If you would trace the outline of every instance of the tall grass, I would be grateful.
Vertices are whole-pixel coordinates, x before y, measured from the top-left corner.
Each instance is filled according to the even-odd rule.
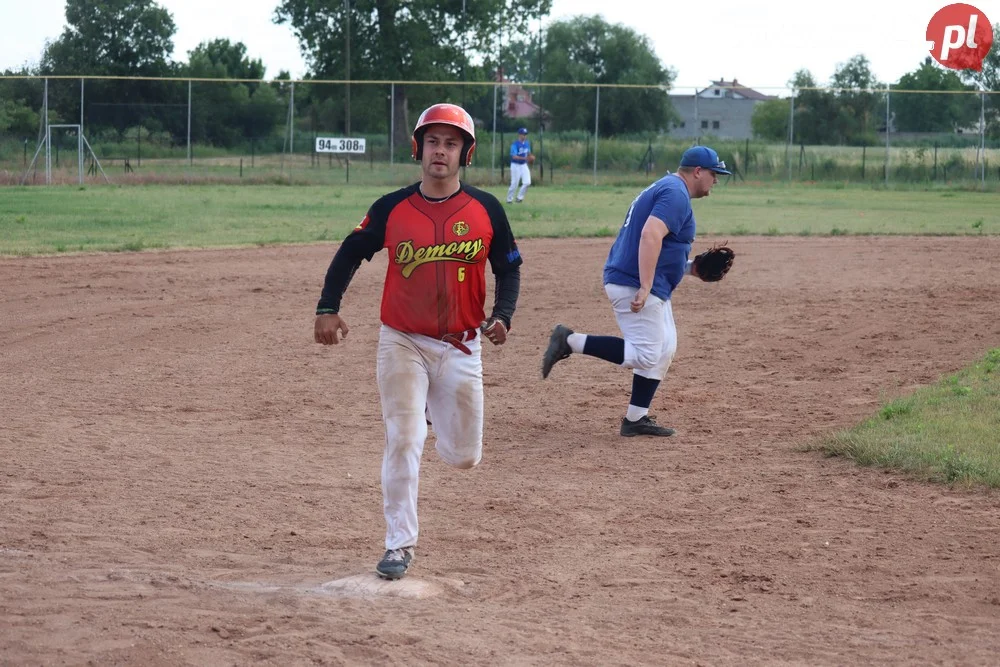
[[[885,184],[887,164],[889,185],[911,183],[920,184],[977,183],[985,179],[988,188],[1000,188],[1000,148],[990,147],[983,152],[972,146],[938,147],[901,142],[886,150],[886,146],[792,146],[754,141],[716,140],[706,136],[702,142],[712,145],[737,172],[737,179],[768,182],[783,181],[861,182],[876,185]],[[179,171],[185,180],[238,179],[241,161],[245,179],[255,172],[268,182],[275,172],[293,182],[316,183],[348,181],[346,156],[312,154],[313,136],[300,134],[293,145],[271,137],[229,148],[194,145],[189,162],[186,145],[172,144],[167,137],[152,134],[141,140],[127,133],[126,140],[108,134],[91,142],[98,159],[107,161],[112,169],[122,168],[126,157],[132,169],[145,175],[144,182],[159,179],[176,182]],[[690,142],[662,136],[594,139],[585,133],[564,133],[532,137],[534,151],[540,158],[534,173],[536,180],[555,183],[635,184],[651,176],[675,169]],[[351,168],[362,182],[394,184],[394,171],[410,165],[408,146],[396,147],[390,164],[390,149],[384,136],[368,137],[368,154],[351,157]],[[489,174],[478,178],[478,183],[504,181],[510,136],[480,133],[474,167]],[[0,171],[8,173],[2,182],[20,182],[37,147],[33,138],[28,146],[9,137],[0,139]],[[59,167],[75,164],[75,138],[64,136],[58,148],[54,140],[53,159],[59,158]],[[44,163],[40,161],[35,170],[44,171]],[[216,167],[228,168],[222,176]]]

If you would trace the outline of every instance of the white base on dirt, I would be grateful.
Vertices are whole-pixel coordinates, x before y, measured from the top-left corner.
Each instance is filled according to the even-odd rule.
[[[444,592],[446,587],[453,588],[464,585],[462,581],[446,580],[433,581],[408,575],[398,580],[384,580],[373,574],[360,574],[331,581],[320,585],[314,592],[342,597],[362,598],[373,597],[393,597],[413,599],[422,599],[436,596]]]

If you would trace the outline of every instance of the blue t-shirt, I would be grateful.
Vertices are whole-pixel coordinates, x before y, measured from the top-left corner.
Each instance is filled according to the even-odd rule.
[[[514,164],[522,164],[526,163],[527,158],[531,151],[531,145],[529,140],[519,141],[521,140],[517,140],[512,143],[510,151],[511,163]],[[515,157],[521,158],[517,160],[514,160]]]
[[[669,300],[673,291],[681,281],[686,272],[687,261],[696,230],[689,192],[684,181],[677,174],[669,174],[650,185],[638,195],[629,208],[626,218],[610,251],[604,270],[604,283],[640,287],[638,256],[641,233],[647,219],[651,215],[665,222],[669,231],[663,241],[655,272],[651,293],[665,300]]]

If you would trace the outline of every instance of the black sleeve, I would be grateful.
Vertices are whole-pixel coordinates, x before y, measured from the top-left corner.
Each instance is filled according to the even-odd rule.
[[[370,261],[377,252],[383,248],[385,240],[386,223],[389,213],[397,202],[395,196],[388,196],[380,199],[371,207],[362,222],[347,236],[334,256],[327,271],[320,299],[316,308],[316,315],[339,313],[343,295],[363,259]]]
[[[342,297],[355,273],[360,266],[363,257],[355,254],[355,249],[345,240],[335,255],[327,271],[320,299],[316,308],[316,315],[339,313]]]
[[[520,267],[516,266],[506,272],[496,275],[495,302],[491,316],[501,319],[509,331],[511,327],[511,321],[515,310],[520,288]]]
[[[491,316],[500,318],[509,330],[519,294],[520,282],[520,267],[523,261],[515,240],[504,208],[493,195],[477,190],[474,195],[481,202],[488,212],[493,229],[493,236],[488,256],[496,281],[495,303]]]

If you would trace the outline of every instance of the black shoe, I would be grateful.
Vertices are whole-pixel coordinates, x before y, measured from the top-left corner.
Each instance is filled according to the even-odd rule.
[[[542,373],[543,378],[547,378],[555,363],[570,356],[572,351],[568,343],[568,336],[574,332],[566,326],[559,324],[554,327],[550,336],[549,344],[543,356]]]
[[[657,425],[654,419],[648,416],[644,416],[636,421],[631,421],[626,418],[622,419],[620,431],[620,436],[631,437],[641,435],[668,437],[675,434],[675,430],[671,428]]]
[[[415,557],[415,551],[414,547],[410,546],[391,550],[387,550],[382,558],[376,567],[376,574],[383,579],[393,580],[397,580],[403,577],[406,573],[412,561]]]

